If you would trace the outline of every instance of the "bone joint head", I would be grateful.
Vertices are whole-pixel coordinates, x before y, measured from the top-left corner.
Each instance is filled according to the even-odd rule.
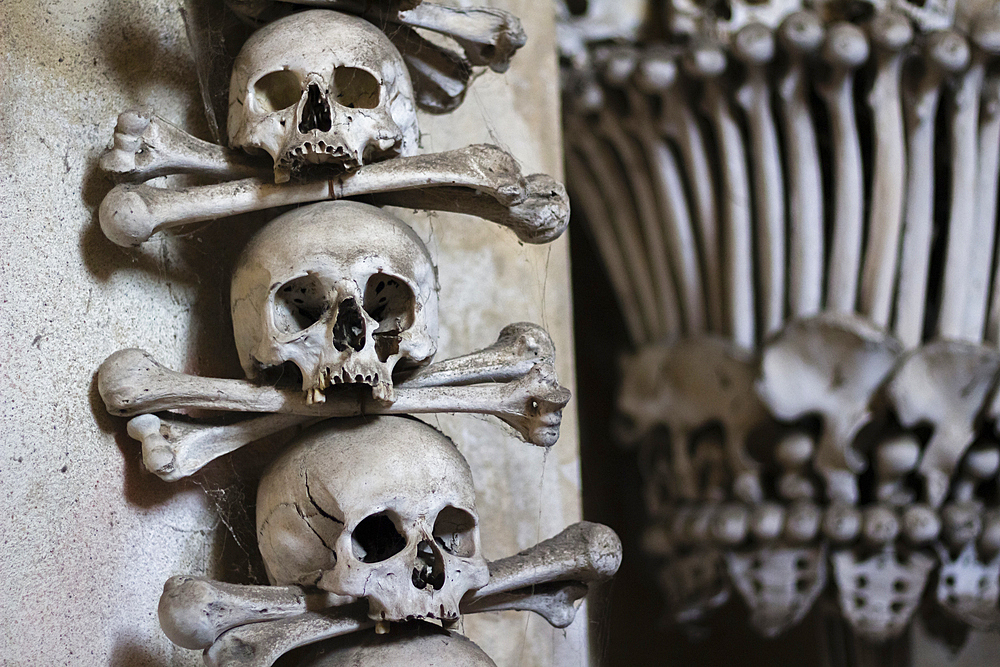
[[[296,209],[273,220],[252,238],[234,270],[231,295],[235,340],[241,363],[249,378],[257,379],[265,369],[277,369],[290,362],[301,374],[302,387],[312,402],[324,402],[324,390],[336,384],[359,383],[371,386],[376,399],[389,400],[392,395],[392,373],[397,363],[424,364],[436,351],[438,323],[436,274],[428,250],[416,234],[403,222],[377,208],[358,202],[324,202]]]
[[[489,581],[489,571],[482,555],[472,476],[466,461],[449,439],[427,424],[409,418],[381,417],[323,423],[309,432],[279,457],[263,475],[257,494],[257,526],[259,547],[271,582],[276,585],[293,584],[313,586],[348,599],[367,599],[372,620],[392,622],[423,618],[450,621],[459,618],[459,602],[468,591],[481,588]]]
[[[412,86],[405,63],[396,48],[378,28],[363,19],[329,10],[314,10],[297,13],[268,24],[249,38],[235,61],[231,77],[228,125],[230,145],[252,152],[264,152],[273,157],[276,181],[282,182],[307,165],[323,164],[345,170],[392,156],[413,154],[418,134]]]

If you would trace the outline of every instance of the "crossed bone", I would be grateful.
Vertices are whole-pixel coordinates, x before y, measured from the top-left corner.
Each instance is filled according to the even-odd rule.
[[[364,601],[338,606],[338,595],[320,592],[308,592],[299,586],[248,586],[222,583],[199,577],[179,575],[167,580],[157,609],[162,629],[172,642],[186,648],[204,650],[205,663],[212,667],[268,667],[279,657],[294,648],[375,626],[378,632],[390,631],[388,625],[369,619]],[[615,532],[605,526],[581,521],[565,529],[561,533],[515,555],[489,563],[490,582],[480,590],[468,592],[459,607],[463,613],[509,610],[533,611],[558,628],[566,627],[575,619],[576,603],[587,593],[590,586],[611,579],[621,563],[621,544]]]
[[[302,391],[258,385],[246,380],[205,378],[168,370],[143,350],[131,348],[114,352],[98,370],[98,389],[111,415],[135,417],[128,424],[128,434],[141,442],[145,467],[168,482],[191,475],[216,458],[289,427],[325,418],[383,414],[419,414],[449,412],[492,414],[514,428],[525,441],[548,448],[558,440],[562,408],[568,403],[571,392],[558,384],[554,368],[554,345],[543,328],[530,323],[515,323],[504,328],[494,344],[482,350],[429,365],[396,384],[395,400],[388,405],[366,394],[363,387],[340,387],[322,403],[310,402]],[[272,413],[229,424],[215,425],[176,418],[160,417],[149,413],[183,408]]]
[[[134,109],[120,114],[111,147],[101,157],[101,168],[127,181],[141,181],[167,174],[186,173],[231,180],[216,184],[177,188],[156,187],[145,183],[123,183],[114,187],[102,201],[99,216],[102,229],[108,238],[121,246],[138,246],[157,232],[181,225],[285,205],[364,196],[373,204],[456,212],[479,216],[512,229],[523,242],[539,244],[558,239],[568,224],[569,206],[564,187],[545,173],[523,176],[513,156],[493,145],[474,145],[447,152],[396,158],[359,167],[355,170],[326,179],[275,185],[269,167],[240,152],[198,139],[146,110]]]

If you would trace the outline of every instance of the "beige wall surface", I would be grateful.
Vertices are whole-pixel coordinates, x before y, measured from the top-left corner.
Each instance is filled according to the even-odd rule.
[[[0,618],[0,665],[198,665],[200,654],[174,647],[158,629],[155,607],[165,578],[176,573],[193,573],[242,582],[257,574],[250,514],[256,476],[272,450],[265,444],[216,462],[193,479],[169,485],[142,471],[138,444],[125,435],[124,420],[108,417],[96,392],[94,373],[105,357],[121,347],[143,347],[170,368],[205,375],[239,377],[228,311],[228,272],[241,245],[268,216],[244,216],[157,238],[136,250],[121,249],[103,238],[94,213],[111,184],[95,167],[120,111],[142,103],[200,137],[209,138],[178,3],[165,0],[27,0],[0,4],[0,242],[0,518]],[[557,343],[561,383],[572,388],[572,348],[566,240],[544,247],[522,246],[510,232],[482,220],[453,215],[406,213],[431,248],[440,269],[442,326],[439,359],[492,344],[502,325],[529,319],[547,326]],[[559,443],[548,453],[521,442],[495,420],[471,416],[429,418],[458,442],[476,476],[486,557],[506,556],[554,534],[581,516],[575,412],[570,404]],[[423,150],[436,151],[477,142],[495,142],[511,150],[526,170],[558,174],[561,160],[552,16],[549,4],[510,0],[499,4],[521,16],[530,39],[507,74],[483,73],[456,114],[421,118]],[[509,613],[466,618],[462,627],[501,665],[587,665],[584,617],[566,631],[551,629],[539,617]]]

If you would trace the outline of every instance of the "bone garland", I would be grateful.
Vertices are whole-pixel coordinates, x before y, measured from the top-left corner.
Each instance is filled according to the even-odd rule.
[[[141,181],[169,174],[189,173],[218,178],[243,178],[268,175],[269,167],[245,153],[200,140],[144,108],[135,108],[119,114],[112,142],[100,158],[100,168],[122,180]]]
[[[869,218],[867,247],[861,282],[860,310],[878,326],[884,328],[889,325],[895,283],[905,184],[905,160],[900,81],[904,49],[913,38],[913,29],[904,15],[883,11],[870,24],[869,34],[876,54],[877,72],[868,100],[874,116],[874,171],[871,188],[872,201]]]
[[[112,189],[102,202],[100,210],[101,227],[109,239],[123,246],[138,245],[149,239],[154,233],[180,225],[290,204],[372,195],[374,203],[413,208],[430,208],[481,216],[514,230],[521,240],[530,243],[547,243],[560,236],[568,224],[569,206],[562,185],[545,175],[535,174],[523,177],[513,157],[495,146],[476,145],[443,153],[408,157],[366,165],[351,172],[327,180],[277,185],[260,179],[246,179],[229,183],[176,189],[158,188],[144,184],[121,184]],[[438,198],[432,190],[440,188]]]
[[[128,434],[142,443],[144,467],[165,481],[174,481],[191,475],[213,460],[250,443],[290,427],[319,420],[292,414],[277,414],[251,418],[232,424],[214,425],[144,414],[131,419],[128,425]],[[397,386],[405,389],[510,381],[523,377],[538,363],[548,364],[554,362],[554,348],[547,333],[535,324],[519,323],[504,327],[496,344],[481,351],[453,359],[435,363],[418,371]]]
[[[905,211],[905,225],[902,242],[894,332],[907,349],[916,347],[922,339],[924,323],[933,228],[934,174],[934,128],[941,86],[946,77],[965,68],[969,58],[968,44],[960,34],[950,31],[941,31],[929,35],[924,48],[927,68],[908,98],[907,149],[908,160]]]
[[[797,317],[816,315],[821,306],[823,286],[823,207],[819,152],[813,118],[809,106],[809,86],[807,60],[815,57],[822,43],[824,27],[815,13],[802,11],[788,16],[779,28],[779,37],[790,62],[787,71],[778,83],[778,97],[782,123],[786,139],[785,156],[788,162],[789,266],[789,304],[791,314]]]
[[[775,44],[772,31],[760,24],[749,24],[736,33],[733,42],[733,54],[744,63],[747,71],[747,78],[736,92],[735,98],[748,117],[756,221],[759,295],[762,336],[766,337],[779,329],[784,321],[785,283],[785,196],[781,161],[778,150],[778,139],[770,99],[771,93],[767,77],[767,67],[774,58]]]
[[[859,275],[862,235],[863,193],[860,145],[853,106],[853,71],[867,61],[869,53],[866,37],[860,29],[850,23],[838,22],[829,26],[821,57],[832,67],[831,79],[817,89],[826,104],[830,120],[834,158],[834,221],[826,290],[827,300],[826,308],[835,312],[849,313],[854,311]]]
[[[236,655],[229,647],[253,645],[257,650],[250,655],[268,655],[271,660],[293,648],[375,625],[360,604],[347,604],[326,593],[310,593],[298,586],[238,586],[190,576],[175,576],[166,582],[159,606],[161,624],[171,641],[186,648],[205,649],[213,656]],[[557,627],[564,627],[572,621],[576,610],[575,603],[593,585],[607,580],[617,571],[621,556],[621,545],[613,531],[599,524],[582,522],[571,526],[558,535],[514,556],[489,563],[490,584],[466,595],[460,606],[462,613],[475,613],[513,608],[546,611],[542,616],[558,621]],[[218,662],[214,664],[269,665],[264,657],[258,662]],[[567,595],[561,598],[555,591],[565,591]]]
[[[102,365],[98,373],[99,390],[110,413],[121,416],[185,408],[246,412],[263,412],[293,414],[305,417],[344,417],[368,414],[418,414],[448,412],[492,414],[512,426],[524,439],[540,446],[552,446],[558,438],[561,411],[570,398],[569,391],[557,384],[553,366],[544,363],[534,366],[524,377],[506,384],[463,387],[432,387],[398,390],[394,403],[387,405],[362,394],[331,396],[323,403],[309,403],[300,391],[258,385],[244,380],[217,379],[186,375],[167,369],[142,350],[128,349],[113,353]]]

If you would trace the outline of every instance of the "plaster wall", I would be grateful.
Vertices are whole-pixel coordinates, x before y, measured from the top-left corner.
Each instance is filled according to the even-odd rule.
[[[251,529],[254,480],[275,447],[268,442],[217,462],[191,480],[168,485],[142,470],[138,444],[125,435],[125,420],[108,417],[96,392],[95,371],[108,354],[123,347],[142,347],[170,368],[204,375],[240,377],[228,311],[228,272],[243,242],[270,216],[254,215],[196,226],[127,251],[105,240],[96,222],[96,208],[112,184],[95,167],[120,111],[142,103],[196,135],[209,139],[178,0],[25,0],[0,4],[0,302],[0,619],[0,665],[201,665],[199,653],[174,647],[159,630],[155,608],[165,578],[189,572],[244,583],[260,575]],[[405,212],[432,250],[440,270],[442,327],[438,359],[492,344],[504,324],[530,319],[546,326],[557,342],[560,382],[573,388],[567,240],[541,247],[521,246],[511,232],[477,219],[454,215]],[[562,438],[550,453],[523,443],[495,420],[472,416],[428,418],[457,441],[475,473],[486,557],[501,558],[556,533],[581,517],[576,416],[572,402],[564,414]],[[482,74],[458,113],[421,119],[423,150],[437,151],[477,142],[499,143],[521,160],[526,173],[544,171],[558,176],[561,162],[553,19],[550,3],[497,0],[521,18],[530,39],[506,75]],[[466,618],[463,629],[501,665],[587,665],[584,616],[567,631],[555,631],[535,616],[508,613]]]

